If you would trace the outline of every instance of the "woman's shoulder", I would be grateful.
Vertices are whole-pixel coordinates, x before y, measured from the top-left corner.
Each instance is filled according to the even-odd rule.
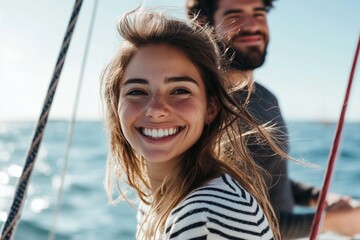
[[[175,208],[171,212],[166,224],[166,233],[175,236],[182,235],[179,238],[183,239],[196,233],[197,237],[212,236],[216,236],[220,240],[222,235],[224,240],[232,237],[231,236],[237,237],[241,236],[244,239],[271,239],[272,233],[264,214],[254,198],[231,176],[225,174],[210,181],[205,185],[193,191]],[[266,236],[266,238],[261,237]]]
[[[189,194],[180,205],[173,210],[171,214],[175,214],[183,209],[188,209],[201,208],[205,207],[207,209],[225,209],[229,211],[237,211],[242,210],[247,211],[251,215],[255,215],[258,211],[258,205],[253,197],[233,178],[227,174],[223,174],[223,175],[217,178],[211,180],[205,185],[196,189]]]

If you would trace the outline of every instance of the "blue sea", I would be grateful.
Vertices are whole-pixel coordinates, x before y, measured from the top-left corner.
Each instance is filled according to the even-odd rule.
[[[117,205],[109,205],[103,185],[107,152],[107,143],[102,122],[80,121],[75,124],[73,139],[68,160],[61,208],[56,219],[56,240],[108,240],[117,239],[121,240],[134,239],[136,210],[124,202]],[[28,190],[27,198],[22,212],[21,219],[16,230],[15,240],[47,240],[54,218],[54,208],[59,190],[60,177],[67,145],[68,123],[64,121],[50,121],[46,129]],[[290,155],[297,159],[315,164],[319,167],[314,168],[289,162],[290,175],[295,179],[321,187],[330,149],[335,133],[336,125],[332,123],[306,122],[288,122],[290,137]],[[26,154],[32,139],[35,126],[35,122],[0,122],[0,226],[4,225],[17,182],[21,173]],[[353,196],[356,200],[360,198],[360,123],[346,123],[343,130],[341,144],[331,184],[330,191]],[[337,235],[336,239],[346,239]],[[332,239],[336,235],[327,235]]]

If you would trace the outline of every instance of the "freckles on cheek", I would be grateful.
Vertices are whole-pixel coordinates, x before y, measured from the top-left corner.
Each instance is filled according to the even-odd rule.
[[[119,105],[118,109],[118,113],[120,125],[120,129],[124,135],[129,144],[131,141],[131,137],[130,139],[131,133],[130,135],[131,129],[132,116],[129,112],[129,107],[125,105]]]
[[[195,118],[199,118],[203,116],[205,111],[204,107],[194,102],[188,102],[184,101],[186,102],[181,102],[176,104],[176,110],[180,112],[186,114],[187,117]]]
[[[125,104],[120,101],[118,107],[118,115],[120,119],[120,121],[123,121],[124,116],[126,116],[126,115],[129,111],[129,109],[128,104]]]
[[[118,109],[118,113],[121,121],[122,120],[124,119],[122,118],[130,117],[134,112],[135,111],[136,113],[136,108],[132,107],[127,104],[121,104],[123,105],[119,105]]]

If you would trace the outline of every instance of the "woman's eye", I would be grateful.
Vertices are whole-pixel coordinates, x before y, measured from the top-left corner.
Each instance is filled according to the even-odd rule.
[[[146,94],[144,91],[140,90],[130,90],[132,91],[128,91],[126,95],[129,96],[146,95]]]
[[[188,94],[191,92],[189,90],[181,88],[182,89],[177,89],[172,92],[172,94]]]

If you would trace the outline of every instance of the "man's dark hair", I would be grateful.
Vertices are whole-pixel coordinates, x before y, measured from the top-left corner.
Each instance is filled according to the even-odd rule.
[[[189,18],[199,15],[199,19],[203,21],[202,23],[208,23],[212,25],[213,25],[213,20],[214,14],[217,9],[219,0],[186,0],[186,4],[187,14]],[[263,0],[264,5],[267,12],[271,11],[270,10],[273,6],[273,1],[275,0]]]

